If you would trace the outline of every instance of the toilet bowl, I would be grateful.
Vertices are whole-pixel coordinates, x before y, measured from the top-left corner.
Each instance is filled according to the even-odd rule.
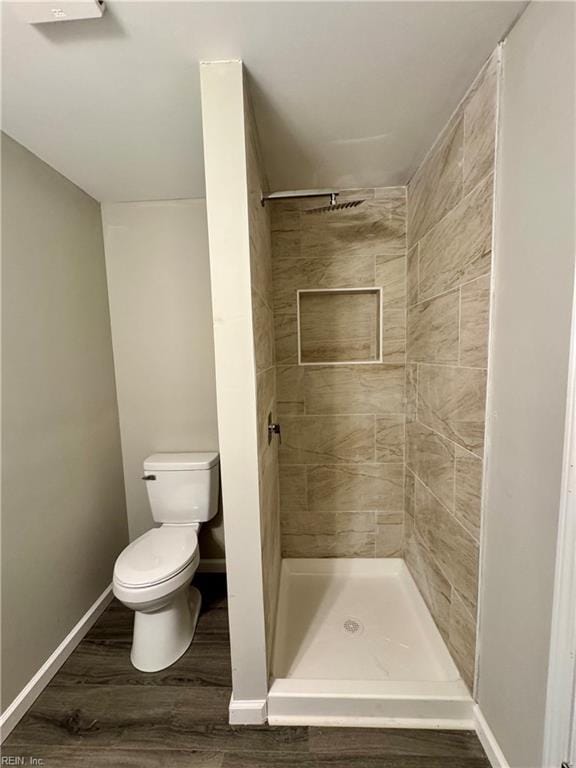
[[[148,485],[153,517],[161,525],[145,533],[126,547],[116,560],[113,577],[113,593],[122,603],[135,612],[131,661],[136,668],[145,672],[159,671],[173,664],[188,648],[193,638],[201,604],[201,593],[190,585],[200,559],[197,534],[202,522],[214,516],[217,507],[218,489],[218,454],[181,454],[157,454],[144,461],[144,481],[155,484],[152,491]]]

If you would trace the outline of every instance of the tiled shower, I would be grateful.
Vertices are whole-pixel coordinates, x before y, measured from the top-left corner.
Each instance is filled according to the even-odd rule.
[[[486,386],[499,50],[484,66],[407,186],[339,190],[332,210],[329,197],[310,197],[292,190],[270,197],[246,81],[239,62],[206,65],[205,78],[217,108],[206,117],[205,135],[215,137],[208,145],[208,199],[223,494],[228,509],[227,536],[231,623],[238,633],[238,666],[232,633],[234,697],[231,707],[232,722],[247,722],[243,701],[251,702],[256,720],[279,724],[310,724],[345,720],[351,724],[393,725],[398,719],[425,727],[470,727],[473,700]],[[234,230],[225,211],[238,211],[238,226]],[[225,121],[221,108],[236,99]],[[223,167],[220,160],[224,145],[230,159]],[[254,563],[256,541],[261,558]]]
[[[274,360],[276,376],[276,414],[283,432],[278,450],[281,553],[283,558],[404,558],[467,686],[473,689],[489,302],[497,75],[497,55],[492,56],[407,187],[347,190],[338,201],[363,201],[353,208],[324,212],[316,199],[269,203],[272,273],[265,310],[266,326],[256,317],[256,349],[266,350],[268,376]]]

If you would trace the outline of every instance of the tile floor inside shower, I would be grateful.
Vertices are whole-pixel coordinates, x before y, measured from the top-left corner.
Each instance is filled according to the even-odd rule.
[[[383,726],[411,724],[421,727],[470,727],[472,702],[468,691],[403,560],[394,558],[376,559],[288,559],[283,561],[269,706],[270,722],[280,724],[342,723]]]

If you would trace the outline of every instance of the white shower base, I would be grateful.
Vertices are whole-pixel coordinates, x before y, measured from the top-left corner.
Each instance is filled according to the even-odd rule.
[[[268,722],[274,725],[341,725],[387,727],[472,728],[472,699],[403,560],[399,559],[289,559],[283,560],[273,662],[273,677],[268,699]]]

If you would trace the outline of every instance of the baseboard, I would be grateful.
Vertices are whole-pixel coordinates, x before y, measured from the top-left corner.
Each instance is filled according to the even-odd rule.
[[[476,732],[490,763],[493,768],[511,768],[501,749],[493,733],[485,719],[478,704],[474,704],[473,713]]]
[[[219,559],[201,559],[196,572],[203,573],[226,573],[226,562],[224,558]]]
[[[112,600],[112,585],[110,585],[93,604],[60,644],[38,671],[7,708],[0,718],[0,744],[7,737],[67,659]]]
[[[266,699],[258,700],[235,700],[233,695],[229,705],[229,723],[235,725],[252,725],[265,724],[267,715]]]

